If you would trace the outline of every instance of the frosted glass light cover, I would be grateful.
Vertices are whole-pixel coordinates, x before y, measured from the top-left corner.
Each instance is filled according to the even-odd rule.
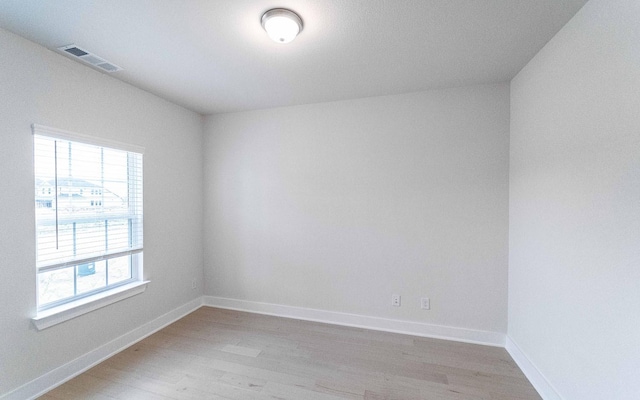
[[[291,42],[298,35],[302,28],[302,21],[296,14],[289,10],[283,9],[273,9],[265,13],[262,18],[262,25],[270,38],[276,42],[282,44]]]

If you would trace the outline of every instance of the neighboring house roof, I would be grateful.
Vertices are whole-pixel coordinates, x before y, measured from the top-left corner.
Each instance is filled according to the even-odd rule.
[[[91,188],[89,189],[94,188],[103,190],[105,195],[109,194],[120,199],[124,203],[125,199],[121,197],[107,189],[83,179],[70,177],[57,178],[57,187]],[[52,187],[56,185],[56,180],[50,180],[36,179],[36,187]],[[77,198],[85,197],[78,194],[72,194],[73,197],[79,197]],[[62,194],[63,196],[68,197],[68,194]]]
[[[80,187],[97,188],[101,188],[101,186],[92,183],[83,179],[76,178],[70,177],[57,178],[57,185],[60,187]],[[45,182],[51,185],[55,185],[55,180],[50,180]]]

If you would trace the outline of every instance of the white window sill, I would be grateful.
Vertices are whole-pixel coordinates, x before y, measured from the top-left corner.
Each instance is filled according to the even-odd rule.
[[[32,320],[37,330],[42,330],[87,313],[133,296],[144,292],[149,281],[139,281],[118,287],[108,291],[96,294],[96,295],[84,298],[56,307],[40,312]]]

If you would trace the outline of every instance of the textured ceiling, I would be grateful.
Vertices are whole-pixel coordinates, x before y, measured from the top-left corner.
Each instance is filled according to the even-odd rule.
[[[125,69],[112,76],[203,114],[227,112],[419,91],[428,89],[509,81],[584,4],[587,0],[280,0],[85,0],[1,0],[0,5],[0,27],[54,50],[61,45],[75,44]],[[304,30],[294,42],[285,46],[272,42],[261,28],[260,17],[267,10],[275,7],[291,8],[303,18]]]

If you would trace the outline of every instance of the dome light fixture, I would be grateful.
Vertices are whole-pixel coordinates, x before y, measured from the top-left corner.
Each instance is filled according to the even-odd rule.
[[[264,13],[261,19],[262,26],[270,38],[276,42],[283,44],[291,42],[302,31],[303,27],[302,20],[297,14],[290,10],[281,8],[275,8]]]

